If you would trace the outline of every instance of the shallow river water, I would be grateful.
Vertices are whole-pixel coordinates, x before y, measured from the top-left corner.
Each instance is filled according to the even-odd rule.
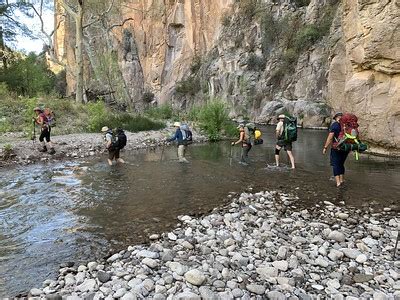
[[[106,156],[89,160],[59,162],[55,164],[39,164],[20,168],[0,170],[0,297],[11,296],[26,292],[33,287],[39,287],[46,278],[55,278],[60,264],[68,262],[83,262],[107,256],[111,253],[136,243],[144,243],[150,234],[167,230],[176,224],[176,216],[183,214],[193,215],[204,213],[226,202],[229,193],[242,191],[251,188],[255,191],[276,189],[296,193],[300,198],[300,204],[306,207],[326,200],[342,204],[379,210],[389,206],[396,215],[399,210],[400,184],[400,160],[362,155],[358,163],[351,155],[346,165],[348,171],[346,187],[340,190],[336,189],[332,180],[328,157],[320,153],[327,131],[303,130],[299,131],[299,140],[294,146],[297,170],[289,170],[285,153],[281,154],[284,165],[279,168],[274,167],[273,128],[267,126],[263,131],[264,144],[256,146],[250,152],[251,164],[247,166],[238,165],[240,146],[232,147],[226,142],[190,146],[188,152],[189,164],[178,164],[175,147],[137,152],[123,153],[126,165],[109,167],[105,162]]]

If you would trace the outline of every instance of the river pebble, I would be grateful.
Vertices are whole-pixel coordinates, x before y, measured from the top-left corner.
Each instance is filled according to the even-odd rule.
[[[400,224],[389,212],[375,213],[337,206],[329,202],[305,209],[300,208],[297,197],[276,192],[244,193],[231,199],[231,203],[222,208],[216,208],[208,215],[197,218],[186,216],[178,216],[179,224],[172,232],[153,234],[150,245],[134,245],[123,251],[112,255],[107,260],[91,261],[86,265],[60,268],[57,281],[47,280],[43,283],[43,289],[31,289],[30,296],[43,298],[60,297],[65,299],[86,298],[122,299],[126,300],[147,298],[156,299],[310,299],[318,297],[336,299],[397,299],[400,295],[399,269],[400,264],[393,256],[394,244]],[[379,233],[379,239],[375,238],[373,232]]]

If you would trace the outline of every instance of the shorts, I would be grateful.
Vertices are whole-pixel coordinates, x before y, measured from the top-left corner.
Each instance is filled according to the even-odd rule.
[[[48,142],[50,142],[50,136],[51,128],[49,127],[44,127],[41,129],[41,133],[39,137],[39,141],[42,142],[44,141],[44,139]]]
[[[115,158],[116,160],[119,159],[120,155],[120,149],[110,149],[112,150],[108,150],[109,152],[108,157],[111,161],[112,160]]]
[[[292,151],[292,142],[286,142],[283,140],[278,140],[276,145],[282,148],[286,151]]]

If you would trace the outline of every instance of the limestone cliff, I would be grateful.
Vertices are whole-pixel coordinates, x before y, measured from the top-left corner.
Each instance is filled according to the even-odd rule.
[[[400,148],[400,41],[398,28],[400,23],[400,0],[313,0],[309,1],[289,0],[120,0],[115,8],[103,20],[85,29],[86,69],[86,88],[135,110],[143,110],[152,101],[158,103],[170,103],[182,109],[187,109],[211,97],[219,97],[229,104],[232,118],[248,118],[266,123],[273,123],[277,114],[284,112],[296,115],[304,127],[326,126],[333,109],[357,113],[360,118],[363,136],[374,144],[393,150]],[[73,23],[69,20],[57,33],[56,43],[60,54],[72,69],[74,64]],[[74,90],[74,78],[68,76],[70,92]]]

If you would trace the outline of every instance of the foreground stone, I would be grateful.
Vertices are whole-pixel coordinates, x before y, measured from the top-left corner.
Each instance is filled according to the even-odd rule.
[[[56,281],[47,280],[43,285],[43,289],[31,289],[30,294],[44,299],[61,296],[68,299],[82,298],[105,299],[235,299],[312,299],[317,297],[337,299],[396,299],[400,297],[399,262],[392,255],[399,222],[386,211],[371,217],[368,212],[340,207],[328,202],[321,206],[302,210],[297,208],[297,197],[273,192],[261,192],[254,194],[244,193],[234,199],[228,207],[216,209],[209,215],[199,218],[184,216],[178,218],[181,223],[173,232],[161,234],[147,246],[142,245],[132,246],[111,256],[105,261],[90,262],[85,266],[62,268]],[[373,238],[379,232],[379,239]]]

